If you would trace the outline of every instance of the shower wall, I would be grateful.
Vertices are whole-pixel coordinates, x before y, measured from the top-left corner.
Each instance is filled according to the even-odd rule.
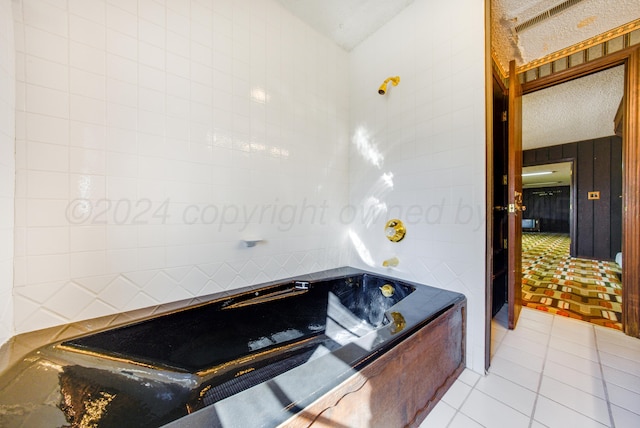
[[[347,264],[464,293],[468,300],[467,365],[480,373],[484,368],[484,207],[485,201],[484,4],[471,0],[456,0],[444,3],[417,0],[351,52],[341,50],[271,0],[137,0],[0,0],[5,10],[13,6],[16,68],[13,80],[12,51],[0,57],[0,83],[10,89],[0,106],[9,106],[0,123],[1,166],[9,177],[0,184],[2,211],[15,212],[15,222],[1,218],[0,233],[15,234],[15,245],[0,252],[0,294],[0,326],[13,334],[183,299]],[[407,237],[395,245],[384,237],[383,224],[394,216],[405,221]],[[16,189],[13,199],[12,95],[15,84]],[[401,82],[380,96],[376,91],[385,78],[400,74]],[[10,22],[0,27],[0,43],[14,44]],[[396,269],[381,268],[383,260],[397,256],[400,262]],[[10,263],[14,259],[13,288]]]
[[[13,303],[12,299],[13,269],[14,200],[14,191],[15,161],[14,156],[15,122],[15,58],[11,0],[0,0],[0,343],[6,341],[13,333]]]
[[[416,0],[390,22],[353,50],[350,57],[351,87],[350,97],[351,127],[350,202],[353,208],[351,215],[358,219],[350,229],[349,236],[355,250],[353,265],[463,293],[468,298],[467,365],[481,374],[484,370],[485,278],[485,157],[484,2],[465,0],[442,2]],[[390,218],[400,218],[408,228],[404,240],[393,244],[384,236],[384,224]],[[376,90],[386,78],[395,74],[402,78],[398,86],[389,87],[386,95],[380,96]],[[390,269],[382,268],[382,261],[395,256],[400,260],[398,266]]]
[[[0,45],[12,46],[9,6],[13,5],[16,55],[16,107],[15,282],[11,291],[10,248],[0,251],[0,303],[6,305],[13,290],[14,317],[10,307],[0,307],[0,335],[5,335],[7,320],[13,318],[16,333],[164,303],[347,264],[343,228],[334,212],[347,203],[348,183],[348,54],[294,17],[273,0],[182,0],[178,1],[130,0],[2,0]],[[14,225],[5,211],[12,212],[11,173],[11,94],[2,90],[0,136],[2,171],[2,246]],[[0,85],[12,86],[11,49],[3,49],[0,59]],[[260,241],[248,247],[245,241]]]

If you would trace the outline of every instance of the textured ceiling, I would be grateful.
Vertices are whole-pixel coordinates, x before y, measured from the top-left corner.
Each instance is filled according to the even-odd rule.
[[[624,65],[607,70],[532,93],[523,96],[523,150],[614,135],[614,117],[623,96],[624,84]]]
[[[573,45],[640,18],[640,0],[570,0],[574,4],[550,18],[516,33],[515,27],[567,1],[565,0],[490,0],[492,20],[492,47],[499,63],[506,71],[509,59],[516,59],[518,66]],[[277,0],[287,9],[321,33],[332,39],[340,46],[348,51],[385,24],[414,0]]]
[[[384,25],[414,0],[277,0],[287,9],[321,33],[329,37],[345,50],[349,51],[368,36]]]
[[[573,5],[551,17],[516,33],[515,27],[566,1],[564,0],[492,0],[492,47],[494,55],[504,70],[508,70],[509,59],[516,59],[516,65],[520,66],[596,36],[610,30],[640,18],[640,0],[573,0]]]

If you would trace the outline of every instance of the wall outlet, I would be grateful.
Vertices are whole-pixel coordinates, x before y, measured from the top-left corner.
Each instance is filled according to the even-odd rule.
[[[600,198],[600,192],[598,191],[591,191],[589,192],[588,193],[588,200],[599,200]]]

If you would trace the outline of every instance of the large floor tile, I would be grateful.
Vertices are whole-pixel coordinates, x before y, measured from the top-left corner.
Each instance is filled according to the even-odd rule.
[[[540,388],[539,394],[562,405],[582,414],[603,424],[610,423],[610,417],[606,401],[588,393],[581,391],[574,387],[545,376],[543,377]]]
[[[517,364],[507,359],[502,358],[500,355],[496,355],[492,360],[489,372],[498,375],[530,390],[537,391],[539,384],[541,373],[529,369],[519,364]]]
[[[516,334],[508,333],[502,342],[502,345],[506,345],[511,347],[516,348],[527,353],[543,358],[546,356],[548,340],[544,341],[544,343],[540,343],[535,341],[530,340],[530,338],[526,333]]]
[[[550,428],[567,428],[571,427],[588,428],[599,428],[610,427],[610,423],[603,424],[592,419],[576,411],[562,405],[547,398],[539,396],[534,413],[534,420]]]
[[[553,361],[546,361],[544,371],[544,376],[574,387],[582,391],[590,394],[602,399],[606,399],[604,387],[604,383],[601,377],[594,377],[583,373],[573,368],[567,367]]]
[[[546,426],[539,422],[534,420],[531,424],[531,428],[549,428]]]
[[[600,352],[599,354],[602,365],[606,366],[640,377],[640,364],[632,360],[623,357],[619,355],[614,354],[607,352]]]
[[[552,336],[548,346],[552,349],[562,350],[564,352],[583,358],[588,359],[595,362],[599,362],[598,352],[595,346],[584,345],[573,341],[568,341],[560,337]]]
[[[454,418],[450,424],[447,428],[487,428],[465,415],[461,413],[457,413]],[[428,428],[439,428],[435,426],[433,426]]]
[[[446,403],[455,409],[459,409],[462,404],[472,390],[472,387],[458,380],[456,380],[448,390],[442,398],[442,401]]]
[[[615,344],[610,343],[601,349],[601,352],[604,352],[616,355],[634,362],[640,366],[640,352],[636,349],[627,346]]]
[[[603,366],[603,372],[604,378],[607,383],[613,384],[638,394],[640,394],[640,376],[636,376],[632,374],[607,366]]]
[[[594,329],[598,343],[602,346],[607,346],[607,344],[611,344],[628,347],[635,350],[640,353],[640,339],[626,335],[621,331],[609,328],[599,326],[595,326]]]
[[[626,389],[610,383],[606,384],[609,397],[609,400],[612,404],[632,412],[636,414],[640,415],[640,395]]]
[[[452,407],[446,403],[442,401],[440,401],[429,414],[421,424],[418,428],[429,428],[446,427],[451,421],[456,413],[457,410]]]
[[[596,336],[592,325],[588,323],[571,320],[568,322],[564,322],[562,317],[557,316],[554,320],[552,332],[552,337],[579,344],[583,346],[595,347],[596,343]]]
[[[536,325],[543,326],[550,329],[553,323],[554,316],[548,313],[527,307],[523,307],[520,315],[520,319],[525,320],[523,319],[535,321]]]
[[[462,413],[485,427],[528,428],[530,420],[530,417],[523,414],[501,402],[474,388],[460,410]]]
[[[497,375],[484,377],[480,379],[475,389],[480,391],[528,416],[532,415],[534,405],[536,397],[536,393],[519,385]]]
[[[526,351],[517,347],[511,346],[503,342],[498,351],[500,357],[522,366],[528,369],[539,373],[542,372],[544,357],[533,355]]]
[[[600,364],[596,361],[578,356],[560,349],[553,349],[549,348],[547,355],[547,361],[551,361],[563,366],[567,367],[592,377],[602,377]]]
[[[640,340],[628,337],[618,331],[523,307],[517,330],[507,330],[493,322],[492,331],[500,331],[499,343],[492,345],[495,351],[488,374],[484,376],[467,374],[463,380],[470,388],[461,405],[448,427],[480,427],[491,428],[519,426],[534,428],[597,428],[610,427],[623,428],[640,427]]]
[[[519,318],[517,329],[521,328],[538,333],[532,336],[532,340],[539,341],[543,340],[548,338],[551,332],[552,326],[551,324],[547,324],[541,323],[537,320],[533,320],[521,317]]]
[[[612,405],[611,408],[615,425],[616,428],[636,428],[640,427],[640,415],[614,405]]]
[[[492,330],[492,337],[490,349],[491,360],[495,356],[502,342],[502,341],[506,335],[506,331],[497,331]]]
[[[483,377],[479,374],[472,371],[468,369],[465,369],[459,376],[457,380],[458,380],[472,387],[474,387],[478,381],[478,380]]]

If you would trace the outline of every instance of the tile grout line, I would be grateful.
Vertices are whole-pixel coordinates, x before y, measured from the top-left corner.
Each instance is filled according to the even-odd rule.
[[[546,397],[552,401],[568,409],[581,414],[586,417],[602,425],[604,424],[594,417],[586,415],[580,411],[573,408],[563,403],[550,398]],[[606,386],[603,391],[605,394],[605,398],[596,397],[606,403],[608,410],[610,422],[613,420],[607,393]],[[598,361],[593,363],[597,363],[603,375],[602,370],[602,366],[600,362],[599,354],[597,348],[596,344],[596,353],[598,356]],[[567,385],[580,391],[580,389],[571,384],[567,384],[561,381]],[[595,326],[590,325],[589,327],[595,332],[594,328]],[[615,428],[611,424],[608,428]],[[594,396],[594,395],[589,392],[585,392],[588,394]],[[555,317],[558,315],[554,315],[554,319],[560,319]],[[604,384],[604,376],[601,377]]]
[[[611,406],[611,402],[609,396],[608,390],[600,354],[598,339],[595,328],[593,328],[593,335],[595,339],[595,343],[596,353],[598,360],[598,366],[600,370],[603,387],[603,390],[606,402],[608,412],[610,420],[610,427],[615,428],[615,422]]]
[[[472,420],[479,425],[484,427],[485,425],[468,415],[460,411],[461,407],[465,404],[471,394],[474,390],[490,399],[497,401],[509,408],[525,416],[527,415],[520,410],[510,405],[505,403],[489,394],[476,388],[481,379],[479,377],[474,383],[469,393],[462,402],[447,425],[448,428],[455,418],[455,416],[459,413]],[[529,418],[529,428],[531,428],[534,409],[538,394],[537,391],[533,391],[523,386],[513,382],[509,379],[496,373],[490,373],[486,372],[485,376],[489,376],[489,375],[504,379],[504,380],[515,384],[529,391],[536,392],[536,398],[534,401],[534,405],[532,409],[532,413]],[[510,346],[503,343],[510,331],[508,328],[496,348],[496,352],[494,353],[494,357],[498,355],[498,350],[503,346]],[[547,342],[547,346],[545,352],[545,356],[543,360],[543,369],[546,358],[546,354],[548,349],[548,344],[550,340],[550,333]]]
[[[480,377],[477,378],[473,384],[474,385],[468,385],[472,387],[471,388],[471,389],[464,399],[456,409],[452,417],[447,424],[446,427],[450,427],[453,422],[458,414],[463,414],[465,417],[469,417],[460,411],[462,407],[468,399],[471,394],[476,387],[479,381],[480,381]],[[477,421],[471,418],[469,419],[471,419],[475,422],[484,427],[485,426],[481,424]]]
[[[545,353],[536,391],[536,395],[534,401],[529,423],[529,428],[533,428],[533,423],[536,422],[534,418],[540,394],[541,385],[543,380],[550,344],[552,338],[553,332],[553,328],[555,324],[556,319],[556,315],[552,314],[552,318],[553,316],[548,336],[545,351]]]

